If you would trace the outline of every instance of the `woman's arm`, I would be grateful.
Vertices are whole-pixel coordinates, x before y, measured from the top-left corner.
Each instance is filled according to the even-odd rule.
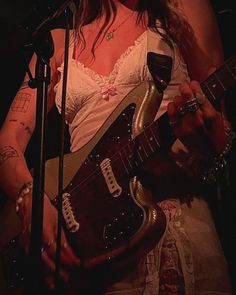
[[[203,81],[207,78],[209,74],[215,70],[223,61],[223,54],[219,32],[216,18],[210,1],[208,0],[180,0],[179,3],[188,23],[191,26],[194,36],[189,36],[190,42],[186,45],[187,47],[184,54],[184,58],[187,64],[191,80]]]
[[[32,177],[27,167],[24,155],[25,150],[33,132],[35,127],[36,99],[36,90],[28,87],[27,82],[29,79],[27,74],[26,76],[23,85],[17,93],[12,103],[7,116],[0,132],[0,185],[6,192],[10,198],[16,198],[17,194],[24,183],[28,182]],[[58,52],[63,43],[61,43],[64,34],[62,30],[57,30],[53,32],[53,36],[55,47],[55,53],[51,60],[51,68],[52,76],[50,88],[50,94],[48,104],[50,109],[54,103],[53,90],[54,85],[56,82],[57,71],[56,71],[59,60]],[[29,67],[33,75],[35,71],[36,57],[37,56],[33,55]]]
[[[32,191],[28,188],[27,192],[21,190],[32,178],[27,166],[24,156],[24,152],[34,129],[35,125],[36,101],[36,91],[28,87],[22,88],[17,92],[0,133],[0,184],[12,200],[17,200],[18,207],[18,214],[20,218],[22,230],[20,234],[20,241],[26,252],[28,251],[31,228],[31,208],[32,201],[31,197]],[[53,272],[55,269],[54,261],[56,249],[56,238],[57,216],[56,210],[50,202],[48,197],[44,196],[44,211],[43,226],[42,245],[46,248],[42,252],[42,259],[47,269],[47,274],[44,281],[49,285],[53,283]],[[54,103],[53,89],[57,79],[57,67],[61,64],[64,45],[64,30],[57,30],[53,32],[55,52],[51,62],[51,83],[49,93],[48,110],[52,107]],[[69,266],[78,264],[78,260],[74,255],[70,247],[68,246],[64,232],[62,230],[62,245],[67,245],[67,247],[62,247],[61,257],[63,265]],[[30,70],[34,73],[36,58],[34,54],[30,64]],[[68,280],[68,273],[62,268],[61,275],[64,280]],[[28,77],[24,78],[27,82]],[[19,197],[20,190],[22,193]]]

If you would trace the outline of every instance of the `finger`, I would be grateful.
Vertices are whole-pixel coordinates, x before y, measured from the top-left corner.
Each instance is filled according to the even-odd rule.
[[[174,128],[173,129],[175,136],[184,142],[186,138],[188,138],[190,134],[191,136],[191,131],[190,124],[186,124],[186,119],[183,118],[185,117],[181,115],[178,108],[177,108],[175,103],[173,102],[172,102],[168,104],[167,110],[169,117],[170,121],[170,125]],[[176,97],[175,96],[175,101],[179,102],[176,104],[179,106],[181,102],[181,100]]]
[[[189,87],[190,87],[192,92],[194,93],[192,94],[199,93],[203,93],[200,85],[199,82],[198,82],[194,80],[189,83]]]
[[[44,280],[45,284],[50,291],[53,291],[55,288],[54,276],[52,275],[48,275],[44,277]]]
[[[190,83],[188,82],[184,82],[180,85],[179,89],[181,96],[184,102],[185,101],[192,99],[194,96],[193,92],[190,86]]]
[[[47,271],[49,271],[49,273],[55,273],[55,264],[54,259],[56,258],[52,259],[50,255],[49,257],[47,250],[43,250],[41,256],[45,266],[46,266]],[[67,282],[69,279],[69,275],[62,267],[60,270],[60,277],[61,277],[63,281]],[[55,254],[54,252],[54,256],[55,258]]]
[[[191,128],[192,129],[197,132],[197,130],[204,127],[204,124],[201,111],[199,110],[199,106],[195,98],[191,98],[190,100],[187,100],[182,97],[178,96],[176,96],[173,100],[175,107],[177,113],[179,113],[180,119],[177,114],[176,113],[175,118],[179,118],[179,121],[181,118],[182,126],[183,128],[184,126],[186,130],[191,131]],[[172,107],[170,108],[171,116],[173,116],[172,113],[174,113],[174,109],[172,112]],[[188,98],[189,96],[190,98],[190,92],[189,94]]]
[[[222,113],[218,112],[206,97],[202,91],[198,82],[192,80],[191,87],[197,98],[200,102],[200,106],[207,131],[209,137],[212,141],[214,145],[216,151],[218,152],[222,150],[222,146],[224,147],[227,143],[227,136],[225,136],[225,128],[224,126]]]
[[[186,82],[180,86],[180,88],[181,96],[178,96],[174,97],[173,101],[175,105],[177,110],[183,118],[183,121],[184,119],[189,117],[192,118],[196,115],[200,116],[201,114],[201,112],[199,108],[199,105],[190,86],[191,85]],[[195,121],[191,120],[192,121],[194,122]]]
[[[173,98],[173,102],[177,111],[180,112],[180,109],[183,108],[185,101],[185,99],[181,96],[176,96]]]
[[[79,259],[74,255],[72,250],[66,242],[63,242],[60,249],[60,256],[61,262],[63,265],[72,266],[78,266],[80,263]],[[47,248],[47,250],[48,256],[52,259],[54,259],[56,251],[56,242],[54,242],[51,246]]]
[[[175,128],[179,125],[181,124],[181,117],[178,111],[177,110],[176,106],[174,102],[170,102],[167,107],[167,110],[169,119],[169,123],[171,127]]]
[[[207,117],[211,117],[213,113],[214,114],[217,113],[217,112],[214,107],[207,98],[203,92],[201,88],[199,83],[196,81],[191,81],[190,84],[190,86],[194,95],[194,97],[196,97],[204,116]]]
[[[62,261],[69,263],[66,261],[70,261],[72,266],[79,266],[80,264],[80,260],[74,253],[72,249],[69,245],[66,239],[64,231],[62,231]]]

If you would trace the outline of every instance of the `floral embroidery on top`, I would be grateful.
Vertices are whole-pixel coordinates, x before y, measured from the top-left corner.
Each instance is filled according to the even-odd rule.
[[[104,85],[101,89],[102,98],[106,100],[109,100],[110,95],[111,96],[115,96],[117,94],[116,89],[116,87],[115,86],[110,84],[105,84],[107,85]]]

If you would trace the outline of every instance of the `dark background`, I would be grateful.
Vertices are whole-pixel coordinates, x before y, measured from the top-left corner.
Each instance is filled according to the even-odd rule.
[[[235,228],[236,224],[236,149],[234,145],[228,163],[228,176],[226,180],[222,182],[220,187],[221,193],[216,200],[216,187],[209,192],[209,201],[215,220],[218,232],[221,239],[224,250],[229,266],[233,288],[233,294],[236,294],[236,232]],[[0,126],[1,126],[13,97],[20,85],[25,73],[25,60],[24,55],[29,56],[29,53],[25,54],[22,50],[9,50],[0,54],[1,76],[0,119]],[[226,59],[233,55],[236,51],[236,0],[211,0],[216,13],[219,25],[225,57]],[[58,124],[59,116],[55,109],[49,114],[48,129],[48,139],[47,158],[50,158],[58,153],[58,146],[57,144],[59,136],[59,130],[55,129]],[[227,114],[236,131],[236,90],[235,88],[227,94],[225,103],[226,103]],[[34,156],[34,141],[33,139],[27,153],[29,165],[32,163]],[[53,27],[61,26],[64,22],[62,17],[54,23]],[[1,43],[1,48],[10,46],[3,41]]]

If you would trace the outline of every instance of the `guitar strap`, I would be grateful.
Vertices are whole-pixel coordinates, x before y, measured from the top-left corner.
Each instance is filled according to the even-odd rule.
[[[173,55],[174,50],[169,43],[167,39],[160,35],[156,32],[148,28],[147,35],[147,63],[149,71],[151,74],[154,82],[159,92],[163,92],[168,85],[171,79],[172,68],[173,62]]]
[[[171,42],[168,38],[167,36],[165,39],[165,32],[161,29],[159,29],[160,33],[149,28],[147,31],[147,52],[152,52],[169,56],[173,58],[174,56],[173,48],[174,48],[173,42]]]

